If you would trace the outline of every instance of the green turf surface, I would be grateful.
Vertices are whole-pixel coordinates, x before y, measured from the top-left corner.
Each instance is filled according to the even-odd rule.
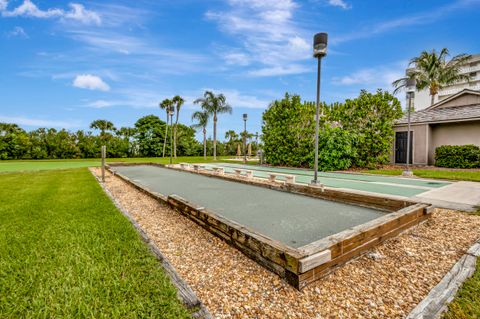
[[[480,182],[480,171],[455,171],[428,169],[412,169],[415,176],[424,178],[439,179],[454,180],[473,181]],[[398,169],[390,169],[392,170],[384,169],[377,170],[366,170],[362,172],[370,174],[392,175],[396,175],[400,176],[402,174],[402,170]]]
[[[84,169],[0,174],[0,269],[0,318],[187,318],[188,314],[176,297],[176,291],[160,266],[129,222],[114,206],[88,170]]]
[[[368,176],[360,174],[338,173],[331,173],[319,172],[319,180],[326,186],[330,187],[350,189],[388,195],[402,196],[407,197],[415,196],[424,192],[429,191],[425,187],[433,188],[448,185],[448,183],[435,183],[431,184],[428,182],[415,180],[411,181],[401,178],[391,178],[387,177],[383,178],[379,176]],[[221,166],[225,167],[225,171],[229,173],[233,173],[235,168],[242,168],[252,170],[255,177],[268,178],[269,172],[277,172],[285,174],[296,174],[296,182],[305,184],[309,184],[313,178],[313,171],[287,168],[271,167],[248,165],[218,163],[214,166]],[[213,166],[208,163],[207,168]],[[280,181],[284,178],[279,177]],[[412,186],[406,183],[412,183]]]
[[[58,160],[7,160],[0,161],[0,172],[9,172],[24,171],[41,170],[64,169],[78,168],[82,167],[99,166],[101,162],[100,159],[60,159]],[[149,157],[151,158],[111,158],[107,159],[107,162],[136,162],[140,163],[151,162],[168,164],[170,160],[169,158]],[[173,160],[174,163],[187,162],[191,163],[200,162],[213,162],[213,157],[207,157],[207,161],[202,157],[179,157]],[[231,157],[217,157],[220,162]]]

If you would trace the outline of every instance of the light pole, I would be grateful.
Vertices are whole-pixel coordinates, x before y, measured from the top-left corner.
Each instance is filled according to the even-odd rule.
[[[247,163],[247,154],[246,137],[247,132],[246,129],[246,123],[248,118],[248,114],[244,113],[243,115],[244,127],[244,138],[243,136],[244,142],[244,163]]]
[[[169,107],[170,123],[170,144],[170,164],[174,163],[173,162],[173,139],[172,141],[173,135],[173,121],[174,109],[173,105]]]
[[[406,170],[401,174],[404,176],[413,176],[413,172],[410,169],[410,159],[411,153],[410,155],[411,141],[411,116],[412,100],[414,97],[416,86],[416,80],[410,77],[407,81],[406,86],[406,90],[408,102],[407,119],[407,151],[406,166]]]
[[[316,107],[316,115],[315,122],[316,120],[315,143],[315,147],[314,178],[311,183],[313,185],[319,185],[318,176],[318,151],[319,137],[320,105],[320,90],[321,68],[321,60],[327,53],[328,33],[318,33],[314,35],[313,52],[313,56],[318,59],[317,80]],[[323,108],[321,116],[323,117]]]

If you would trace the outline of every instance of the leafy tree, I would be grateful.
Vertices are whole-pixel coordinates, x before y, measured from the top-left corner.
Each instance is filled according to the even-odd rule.
[[[227,140],[225,144],[225,149],[226,155],[236,155],[237,145],[242,142],[239,140],[239,136],[234,130],[230,130],[225,133],[225,139]]]
[[[307,167],[312,165],[314,158],[313,148],[314,142],[315,124],[314,120],[315,110],[315,105],[312,103],[302,103],[299,95],[290,95],[287,93],[284,98],[273,102],[263,114],[263,124],[262,129],[265,155],[267,162],[273,165],[281,165]]]
[[[217,123],[218,119],[216,115],[226,113],[232,114],[232,108],[226,101],[226,97],[222,94],[215,95],[212,91],[205,91],[203,98],[200,98],[194,101],[195,104],[200,104],[203,110],[208,112],[209,114],[213,116],[213,152],[214,160],[216,160],[217,152],[216,145],[217,147]]]
[[[127,146],[126,154],[129,158],[135,156],[137,147],[134,138],[137,132],[136,128],[124,127],[122,127],[116,132],[119,137],[123,139]]]
[[[104,139],[106,137],[106,133],[111,131],[115,131],[116,129],[113,123],[107,120],[105,120],[99,119],[101,120],[97,120],[93,121],[90,125],[90,128],[95,129],[97,129],[101,131],[100,135],[101,139]]]
[[[166,141],[163,131],[164,128],[167,124],[161,120],[158,116],[153,115],[149,115],[141,118],[135,123],[135,127],[137,131],[138,148],[139,150],[140,156],[150,157],[148,156],[159,156],[162,154],[161,145],[162,140]],[[164,149],[165,151],[165,144]]]
[[[395,87],[394,94],[405,88],[408,79],[416,79],[416,90],[422,90],[428,88],[431,98],[431,105],[434,105],[434,100],[440,89],[459,81],[464,80],[470,80],[469,76],[464,74],[460,74],[460,66],[472,57],[466,54],[460,54],[453,57],[448,63],[446,60],[449,55],[449,52],[447,48],[443,48],[438,54],[434,49],[430,52],[424,51],[417,57],[412,58],[409,64],[411,66],[415,66],[413,70],[406,75],[408,76],[397,80],[391,84]]]
[[[176,117],[173,136],[174,150],[174,156],[176,159],[177,155],[177,129],[179,118],[179,116],[180,110],[185,101],[182,97],[181,97],[177,95],[172,98],[173,106],[175,109]]]
[[[28,152],[30,146],[30,142],[27,133],[16,124],[4,123],[0,123],[0,159],[19,159],[24,157]]]
[[[401,104],[392,94],[378,89],[375,94],[362,90],[358,98],[352,99],[348,99],[342,104],[335,104],[329,112],[329,116],[331,120],[337,122],[343,129],[357,134],[356,143],[357,154],[353,163],[355,166],[364,167],[373,167],[379,164],[383,164],[388,163],[391,147],[394,137],[393,126],[396,120],[402,116]]]
[[[173,110],[173,101],[169,99],[164,99],[159,105],[160,109],[164,110],[166,113],[166,121],[164,138],[163,147],[162,157],[165,157],[166,146],[167,140],[168,131],[169,115]]]
[[[319,170],[323,171],[340,170],[345,170],[352,166],[357,155],[356,142],[357,136],[354,132],[343,129],[339,127],[334,127],[327,123],[319,135]]]
[[[198,122],[191,126],[195,129],[202,129],[203,137],[203,151],[204,159],[206,159],[207,153],[207,141],[206,134],[207,132],[206,127],[207,127],[210,116],[210,114],[206,111],[197,111],[192,114],[192,120],[196,121]]]

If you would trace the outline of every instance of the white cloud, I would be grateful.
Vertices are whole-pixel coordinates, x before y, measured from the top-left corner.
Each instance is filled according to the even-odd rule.
[[[100,109],[103,108],[107,108],[112,106],[116,104],[115,103],[111,101],[100,100],[96,100],[96,101],[91,102],[86,105],[88,107]]]
[[[21,5],[11,11],[4,11],[1,15],[8,17],[25,16],[30,17],[45,18],[58,17],[63,15],[63,11],[55,8],[46,10],[46,11],[40,9],[33,3],[29,0],[25,0]]]
[[[230,10],[221,12],[211,11],[205,13],[206,18],[217,22],[221,30],[233,36],[238,46],[219,53],[226,61],[226,65],[233,64],[232,60],[238,62],[239,65],[247,65],[260,64],[269,69],[280,69],[285,65],[289,65],[310,58],[310,46],[304,36],[306,32],[298,27],[294,19],[294,12],[300,6],[292,0],[229,0]],[[268,76],[266,72],[249,72],[250,75]],[[273,71],[270,75],[276,75]]]
[[[0,0],[0,11],[2,11],[6,9],[8,5],[8,0]]]
[[[22,117],[16,117],[6,116],[0,115],[0,122],[14,123],[20,125],[38,127],[44,127],[69,128],[73,128],[80,127],[80,123],[77,121],[66,121],[50,120],[34,118]]]
[[[60,18],[64,20],[73,20],[78,21],[84,24],[92,24],[101,25],[101,19],[99,14],[93,11],[87,10],[83,5],[76,3],[70,3],[70,11],[65,11],[58,8],[51,8],[44,10],[40,9],[37,5],[30,0],[25,0],[21,5],[10,11],[6,10],[8,4],[6,0],[0,0],[0,11],[2,11],[2,16],[7,17],[31,17],[47,19],[50,18]]]
[[[12,31],[6,33],[8,37],[13,37],[28,38],[28,35],[22,27],[16,26]]]
[[[93,90],[108,91],[110,90],[110,86],[106,83],[99,77],[94,75],[88,74],[84,74],[80,75],[77,75],[74,80],[73,82],[73,86],[75,87]]]
[[[263,109],[267,108],[271,101],[267,100],[259,99],[258,97],[251,95],[246,95],[236,90],[231,90],[225,89],[227,90],[212,90],[217,91],[222,93],[226,96],[227,101],[232,107],[251,108],[258,108]]]
[[[81,4],[74,3],[70,3],[69,5],[71,9],[71,11],[69,11],[64,14],[64,18],[69,19],[76,20],[81,22],[84,24],[93,24],[100,25],[101,23],[101,19],[99,14],[93,11],[88,10]]]
[[[339,7],[345,10],[351,8],[351,5],[347,3],[343,0],[328,0],[328,2],[330,5]]]
[[[344,76],[333,78],[332,83],[337,85],[350,86],[359,86],[362,88],[373,90],[379,88],[392,91],[392,82],[404,76],[408,61],[399,61],[391,64],[370,68],[365,68],[355,71],[350,74]]]
[[[307,73],[312,71],[312,69],[305,66],[299,65],[295,65],[281,66],[277,66],[262,68],[254,70],[248,72],[248,75],[256,77],[265,77],[274,76],[289,75]]]

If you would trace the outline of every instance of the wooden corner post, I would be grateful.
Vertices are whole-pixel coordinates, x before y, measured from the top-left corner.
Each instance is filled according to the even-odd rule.
[[[104,145],[102,146],[101,147],[101,164],[102,182],[105,182],[105,170],[106,152],[106,146]]]

